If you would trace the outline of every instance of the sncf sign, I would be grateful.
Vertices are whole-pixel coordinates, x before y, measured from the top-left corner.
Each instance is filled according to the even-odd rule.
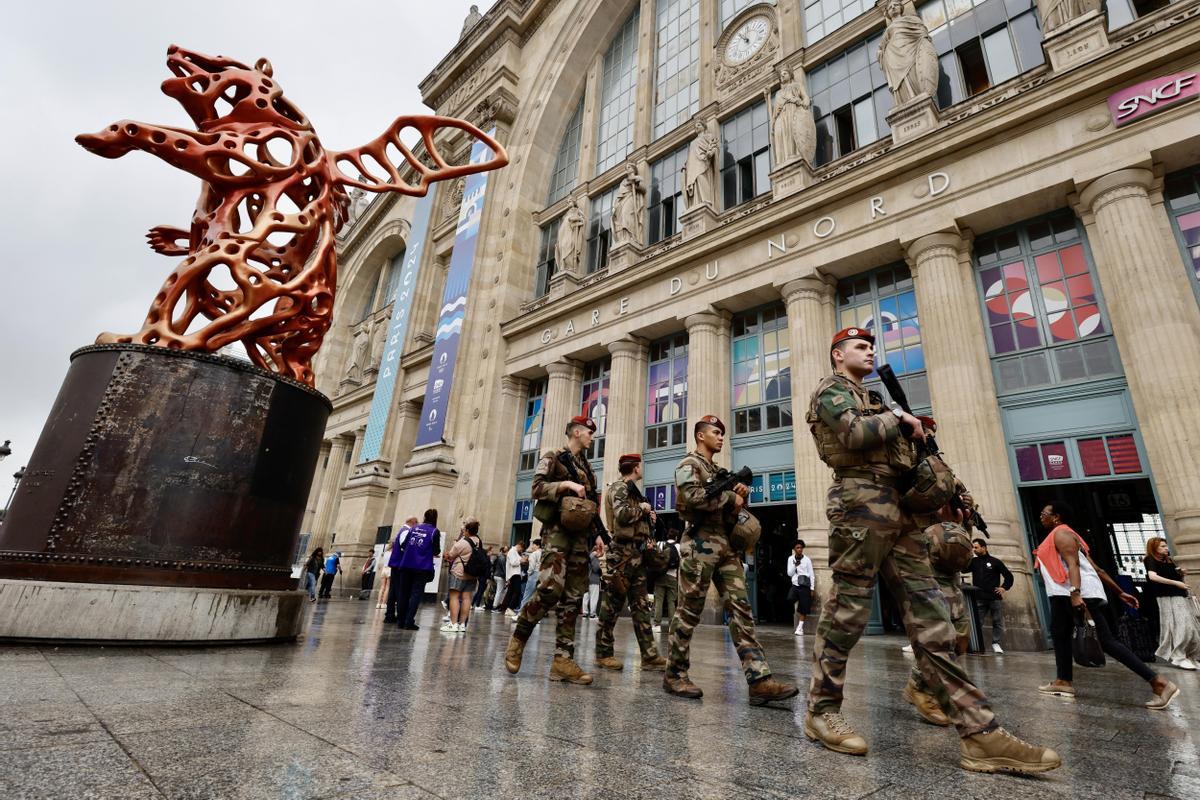
[[[1143,82],[1115,93],[1108,98],[1108,104],[1115,126],[1120,127],[1184,101],[1200,96],[1200,76],[1195,72],[1185,72]]]

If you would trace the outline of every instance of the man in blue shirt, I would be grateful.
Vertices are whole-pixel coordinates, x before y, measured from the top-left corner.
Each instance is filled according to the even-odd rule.
[[[321,579],[321,585],[319,597],[327,599],[331,597],[331,590],[336,574],[342,571],[340,565],[341,552],[339,551],[330,555],[326,560],[324,566],[324,573]]]

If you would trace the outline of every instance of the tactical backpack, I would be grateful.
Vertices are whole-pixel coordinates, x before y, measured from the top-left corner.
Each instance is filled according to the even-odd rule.
[[[471,553],[469,557],[463,564],[464,574],[472,578],[484,578],[491,570],[491,562],[482,546],[474,543],[470,537],[467,537],[467,541],[471,549]]]

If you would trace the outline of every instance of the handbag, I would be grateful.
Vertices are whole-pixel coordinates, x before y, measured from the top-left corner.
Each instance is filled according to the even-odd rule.
[[[1116,637],[1132,652],[1141,660],[1146,663],[1151,663],[1155,661],[1155,652],[1158,646],[1158,641],[1150,621],[1142,616],[1128,612],[1121,615],[1117,623]]]
[[[1074,662],[1079,666],[1095,668],[1103,667],[1105,663],[1105,658],[1097,632],[1095,622],[1089,609],[1084,605],[1081,615],[1077,613],[1072,641],[1072,654]]]

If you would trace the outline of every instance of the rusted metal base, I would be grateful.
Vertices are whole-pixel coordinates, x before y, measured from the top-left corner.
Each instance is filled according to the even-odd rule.
[[[72,363],[0,533],[0,578],[52,581],[267,590],[295,589],[290,567],[331,404],[324,396],[304,384],[260,369],[238,359],[138,345],[119,344],[85,347],[72,354]]]

